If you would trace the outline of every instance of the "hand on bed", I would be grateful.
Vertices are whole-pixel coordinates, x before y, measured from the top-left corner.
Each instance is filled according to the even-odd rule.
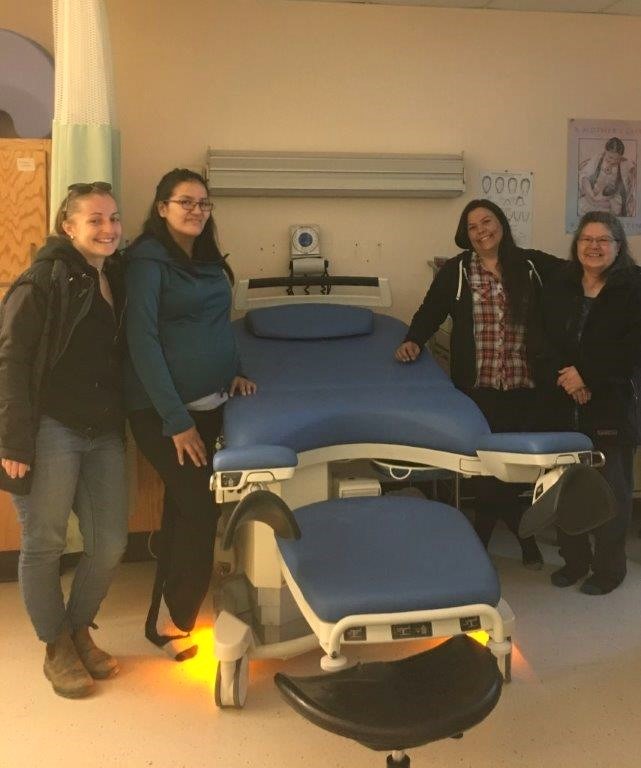
[[[586,388],[585,383],[575,366],[569,366],[560,369],[558,378],[557,379],[557,385],[562,387],[567,394],[572,396],[580,390]]]
[[[406,363],[415,361],[421,353],[421,349],[418,344],[412,341],[405,341],[395,350],[395,359],[400,362]]]
[[[172,436],[176,449],[178,462],[180,466],[184,466],[185,454],[190,458],[196,467],[202,467],[206,465],[206,452],[204,443],[195,426],[190,429]]]
[[[257,391],[257,387],[256,383],[242,376],[236,376],[231,383],[229,390],[229,396],[232,397],[237,393],[241,394],[242,396],[251,395]]]

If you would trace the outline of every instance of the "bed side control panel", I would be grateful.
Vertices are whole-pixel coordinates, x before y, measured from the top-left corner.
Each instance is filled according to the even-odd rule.
[[[433,636],[432,623],[428,621],[423,622],[400,624],[391,625],[391,633],[393,641],[394,640],[429,637]]]
[[[343,638],[345,642],[363,642],[367,640],[367,626],[357,626],[347,629],[344,633]]]
[[[467,632],[479,630],[482,628],[481,624],[481,620],[479,616],[471,616],[469,617],[461,617],[459,620],[460,627],[462,632]]]
[[[240,471],[236,471],[232,472],[220,472],[220,484],[222,488],[230,488],[237,487],[241,482],[243,473]]]
[[[295,471],[295,466],[288,466],[284,467],[266,467],[237,470],[220,470],[215,472],[212,487],[224,490],[237,489],[242,488],[251,483],[271,483],[282,480],[290,479],[293,475]]]

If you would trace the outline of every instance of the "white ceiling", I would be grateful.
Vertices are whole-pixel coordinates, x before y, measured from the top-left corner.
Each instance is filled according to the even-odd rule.
[[[415,5],[439,7],[486,9],[521,11],[544,11],[594,13],[641,16],[641,0],[319,0],[323,2],[348,2],[364,4],[403,5]],[[310,0],[296,0],[300,2],[305,2]]]

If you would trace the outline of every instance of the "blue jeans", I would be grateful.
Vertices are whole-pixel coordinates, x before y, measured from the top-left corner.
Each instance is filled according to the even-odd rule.
[[[105,596],[127,543],[127,511],[124,448],[122,437],[115,432],[95,437],[89,437],[68,428],[50,417],[42,416],[37,434],[32,486],[30,495],[13,497],[22,527],[22,542],[19,563],[19,580],[24,602],[38,636],[43,642],[53,642],[66,626],[70,631],[92,623]],[[65,548],[68,518],[72,508],[78,518],[85,548],[75,572],[66,607],[60,581],[60,559]]]

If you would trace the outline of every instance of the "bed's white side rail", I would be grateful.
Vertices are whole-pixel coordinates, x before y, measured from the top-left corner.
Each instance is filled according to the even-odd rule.
[[[297,277],[245,279],[239,280],[235,291],[234,306],[235,310],[246,311],[254,308],[275,306],[287,304],[314,303],[322,303],[374,307],[390,307],[392,303],[391,291],[388,278],[376,277],[308,276],[310,277]],[[308,286],[317,286],[323,289],[332,288],[330,293],[298,294],[290,294],[286,292],[250,296],[250,291],[278,288],[304,288]],[[354,288],[367,289],[362,292],[354,292]]]
[[[315,614],[279,553],[279,560],[283,576],[295,600],[298,607],[318,639],[318,643],[330,659],[339,657],[342,643],[385,643],[433,637],[445,637],[484,629],[490,635],[494,653],[502,655],[509,654],[511,646],[510,639],[514,632],[515,618],[511,608],[503,598],[496,607],[485,604],[473,604],[405,612],[355,615],[343,617],[336,623],[323,621]],[[413,625],[416,633],[403,636],[402,628]],[[425,624],[426,634],[421,634],[419,628]]]
[[[298,453],[298,467],[301,468],[313,465],[335,461],[363,459],[383,459],[399,461],[406,461],[432,468],[438,468],[452,471],[466,476],[479,475],[483,473],[483,467],[479,458],[474,456],[406,445],[381,443],[354,443],[329,446]]]
[[[496,451],[486,451],[478,450],[478,455],[482,465],[482,474],[492,475],[506,482],[535,482],[543,472],[553,468],[567,466],[580,463],[590,466],[597,466],[595,452],[590,451],[559,452],[544,454],[515,453]]]

